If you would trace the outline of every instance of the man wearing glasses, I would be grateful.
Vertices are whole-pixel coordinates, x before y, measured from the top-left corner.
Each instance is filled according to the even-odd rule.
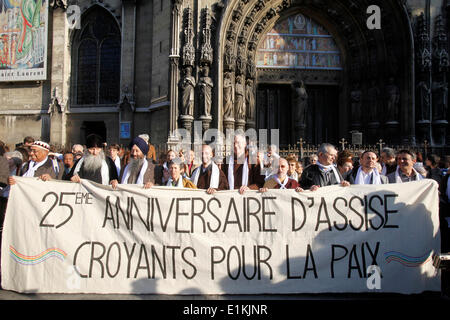
[[[20,176],[27,177],[37,177],[44,181],[48,181],[54,179],[60,180],[64,171],[61,167],[59,170],[55,170],[53,162],[48,156],[49,151],[51,147],[45,142],[39,141],[35,141],[31,147],[31,160],[26,163],[21,169]],[[16,180],[12,176],[8,178],[8,184],[12,185],[16,183]]]
[[[335,163],[337,152],[336,148],[332,145],[324,142],[320,147],[318,151],[318,160],[316,164],[312,164],[305,168],[300,179],[300,185],[304,190],[308,190],[314,191],[321,187],[338,184],[345,186],[350,186],[349,182],[344,180],[342,176],[336,168]]]

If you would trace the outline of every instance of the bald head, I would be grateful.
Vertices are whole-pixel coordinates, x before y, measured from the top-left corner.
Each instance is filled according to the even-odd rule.
[[[211,163],[211,160],[213,156],[213,152],[211,146],[205,144],[203,145],[202,146],[202,163],[205,168]]]

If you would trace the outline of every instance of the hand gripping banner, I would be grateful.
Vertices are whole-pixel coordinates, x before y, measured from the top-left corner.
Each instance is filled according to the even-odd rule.
[[[432,254],[440,252],[437,185],[433,180],[376,186],[324,187],[316,191],[270,190],[265,193],[250,191],[241,195],[236,191],[222,191],[210,196],[204,190],[180,189],[165,187],[146,189],[137,185],[119,185],[117,190],[83,180],[80,184],[68,182],[45,182],[30,178],[17,178],[17,184],[12,186],[4,226],[1,255],[2,287],[7,290],[41,293],[241,294],[263,294],[389,292],[411,294],[426,291],[440,291],[440,271],[432,267]]]

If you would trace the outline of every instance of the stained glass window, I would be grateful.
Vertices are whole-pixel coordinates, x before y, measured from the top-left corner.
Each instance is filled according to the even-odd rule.
[[[120,31],[112,16],[102,8],[96,7],[89,12],[82,19],[83,23],[82,27],[74,43],[74,53],[77,59],[76,70],[76,105],[92,105],[113,104],[118,102],[120,94],[120,62],[121,54]]]
[[[268,32],[260,44],[257,51],[257,67],[262,68],[308,69],[338,70],[342,69],[340,52],[331,34],[322,26],[312,19],[301,14],[297,14],[281,21],[276,24],[273,29]]]

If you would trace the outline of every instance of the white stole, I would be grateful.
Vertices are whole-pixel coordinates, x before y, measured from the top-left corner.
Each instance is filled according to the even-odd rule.
[[[341,180],[337,171],[334,165],[333,164],[331,165],[325,166],[320,163],[321,162],[317,162],[317,164],[323,171],[328,172],[330,170],[332,170],[335,176],[337,182],[340,183],[341,183]]]
[[[29,163],[28,169],[26,173],[22,176],[25,177],[34,177],[36,170],[40,167],[45,164],[48,159],[48,157],[47,157],[42,161],[37,163],[31,160]]]
[[[114,161],[116,168],[118,177],[120,177],[121,165],[121,160],[119,156],[116,156],[116,159]]]
[[[233,156],[230,156],[229,158],[228,171],[228,175],[229,189],[232,190],[234,189],[234,160]],[[242,186],[247,186],[248,184],[248,178],[249,170],[247,161],[246,157],[243,165],[242,178]]]
[[[183,178],[180,174],[180,176],[178,180],[176,188],[177,186],[177,188],[181,188],[185,187],[183,185]],[[170,177],[166,185],[166,186],[173,187],[172,185],[173,179]]]
[[[217,189],[219,185],[219,181],[220,175],[218,166],[213,162],[211,162],[212,166],[211,178],[209,187],[211,188],[215,188]],[[203,166],[199,166],[199,167],[195,169],[190,180],[197,186],[199,176]]]
[[[289,180],[289,177],[287,176],[285,176],[285,179],[283,183],[279,180],[279,177],[277,173],[274,177],[274,178],[279,185],[280,185],[280,189],[286,189],[286,186]]]
[[[400,169],[398,165],[397,168],[395,172],[395,182],[397,183],[401,183],[403,182],[401,178],[399,173]],[[422,175],[420,175],[413,167],[412,170],[415,174],[416,178],[415,181],[419,181],[424,179]]]
[[[381,181],[380,175],[377,169],[373,167],[372,172],[372,184],[377,185],[382,184]],[[358,171],[355,180],[355,184],[365,184],[364,181],[362,168],[360,167],[359,166]]]
[[[139,184],[138,185],[144,184],[144,176],[148,167],[148,161],[146,160],[144,160],[142,167],[140,171],[137,179],[135,184]],[[121,183],[124,184],[128,184],[128,180],[130,175],[129,165],[127,165],[124,170],[122,179]]]

